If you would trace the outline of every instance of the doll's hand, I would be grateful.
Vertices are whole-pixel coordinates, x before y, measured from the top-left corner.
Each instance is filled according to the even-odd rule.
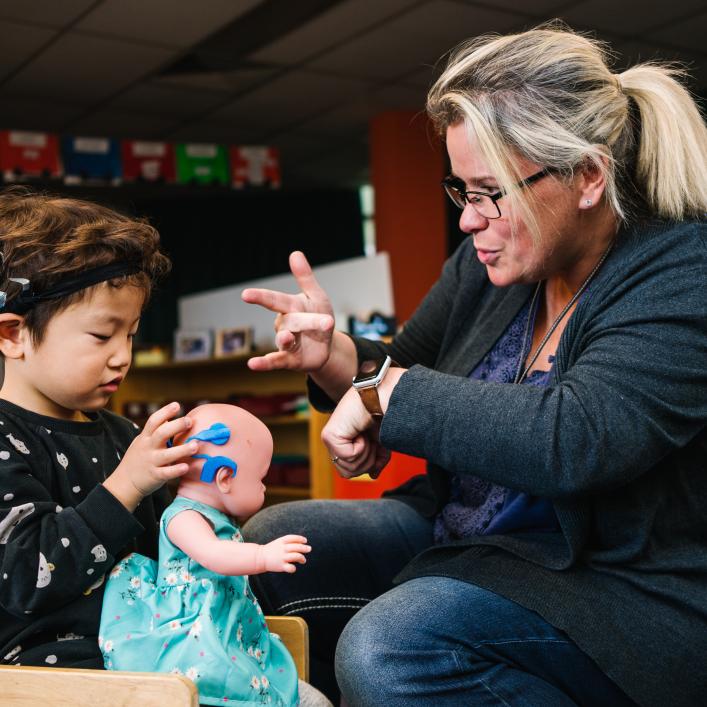
[[[373,478],[377,478],[390,459],[391,453],[380,444],[379,437],[380,423],[372,418],[364,406],[357,391],[351,388],[342,398],[322,431],[321,437],[330,454],[339,475],[345,478],[352,478],[367,473]]]
[[[257,304],[277,313],[274,326],[276,334],[275,341],[278,351],[252,358],[248,362],[250,369],[258,371],[266,371],[276,369],[288,369],[314,373],[326,364],[330,356],[334,324],[333,309],[328,296],[318,283],[304,254],[296,250],[289,257],[290,268],[301,291],[294,295],[272,290],[251,288],[245,289],[241,295],[244,302]]]
[[[168,480],[179,477],[188,471],[189,467],[186,460],[198,451],[198,444],[195,440],[185,444],[167,447],[168,440],[191,427],[193,421],[188,417],[174,418],[180,411],[179,403],[173,402],[161,408],[148,418],[143,430],[132,442],[119,465],[104,483],[104,487],[114,495],[128,510],[133,511],[143,498],[159,488]]]
[[[258,546],[258,567],[259,571],[283,572],[294,573],[296,569],[295,563],[304,564],[306,561],[305,554],[311,552],[311,546],[307,545],[307,540],[304,536],[292,535],[286,535],[267,544]]]

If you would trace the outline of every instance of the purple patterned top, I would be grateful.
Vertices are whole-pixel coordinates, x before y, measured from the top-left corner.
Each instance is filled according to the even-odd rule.
[[[434,539],[437,544],[475,535],[487,535],[519,531],[554,532],[560,530],[551,501],[499,486],[470,474],[451,474],[450,499],[435,520]],[[532,340],[532,327],[523,351],[523,338],[530,306],[529,300],[488,353],[470,374],[471,379],[500,383],[512,383],[515,377],[519,360],[526,360]],[[548,356],[549,369],[545,371],[537,370],[530,373],[521,384],[544,386],[548,384],[555,356]],[[531,315],[534,322],[536,312]]]

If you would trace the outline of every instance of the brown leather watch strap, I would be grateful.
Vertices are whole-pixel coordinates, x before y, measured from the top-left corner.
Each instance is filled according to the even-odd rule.
[[[381,406],[377,387],[370,387],[368,388],[359,389],[359,393],[364,406],[372,417],[383,417],[383,412]]]

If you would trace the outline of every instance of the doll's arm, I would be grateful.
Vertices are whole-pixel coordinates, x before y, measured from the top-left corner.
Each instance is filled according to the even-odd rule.
[[[179,513],[168,524],[166,532],[170,541],[202,566],[216,573],[224,575],[252,575],[268,571],[293,573],[296,569],[295,563],[306,563],[304,555],[312,549],[306,543],[306,538],[296,535],[284,536],[264,545],[219,539],[206,519],[198,511],[187,510]]]

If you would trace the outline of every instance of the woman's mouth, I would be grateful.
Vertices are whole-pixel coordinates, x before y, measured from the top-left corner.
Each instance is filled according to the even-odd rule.
[[[481,263],[485,265],[494,265],[500,256],[500,251],[493,251],[477,248],[477,256]]]

